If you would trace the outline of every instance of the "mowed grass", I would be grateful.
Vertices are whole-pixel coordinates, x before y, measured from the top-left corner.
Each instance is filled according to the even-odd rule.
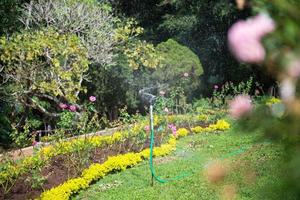
[[[182,179],[165,183],[154,182],[154,186],[151,186],[151,177],[149,167],[149,163],[146,161],[130,169],[114,174],[108,175],[74,197],[72,199],[99,200],[130,200],[134,199],[139,200],[171,200],[176,199],[180,200],[233,199],[293,199],[283,192],[275,188],[281,188],[281,183],[278,176],[282,150],[279,145],[259,140],[258,134],[242,134],[232,129],[229,131],[216,134],[206,134],[192,135],[178,140],[177,146],[177,150],[170,155],[165,157],[155,159],[155,166],[156,174],[163,178],[172,178],[182,175],[187,175]],[[225,168],[226,176],[218,182],[213,184],[209,182],[205,173],[213,164],[216,160],[220,160],[222,164]],[[271,190],[270,186],[275,189]]]

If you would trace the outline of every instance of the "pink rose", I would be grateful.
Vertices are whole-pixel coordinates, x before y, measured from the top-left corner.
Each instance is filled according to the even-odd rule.
[[[59,107],[62,109],[65,109],[69,106],[63,103],[59,103]]]
[[[252,105],[250,96],[246,95],[238,95],[230,102],[229,107],[229,112],[232,117],[237,119],[247,114],[251,111],[253,106]]]
[[[96,97],[94,96],[90,96],[89,98],[90,102],[95,102],[96,101]]]
[[[71,105],[70,107],[69,105],[69,110],[73,112],[76,112],[76,106],[75,105]]]
[[[218,85],[214,85],[214,89],[218,89],[219,88]]]
[[[265,14],[260,14],[247,20],[241,20],[237,22],[229,29],[228,34],[228,39],[229,47],[231,51],[236,58],[242,62],[253,63],[260,63],[264,61],[265,57],[265,49],[261,43],[261,39],[267,34],[275,30],[275,24],[273,20],[269,16]]]

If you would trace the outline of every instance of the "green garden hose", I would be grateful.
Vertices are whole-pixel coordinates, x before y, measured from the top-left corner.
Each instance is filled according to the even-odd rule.
[[[166,183],[170,181],[174,181],[179,180],[181,179],[192,175],[192,173],[184,173],[180,175],[173,178],[165,179],[160,178],[160,177],[155,174],[155,170],[153,164],[153,157],[154,139],[154,130],[153,113],[153,106],[154,105],[150,104],[150,157],[149,161],[150,159],[149,165],[150,163],[151,178],[152,176],[151,184],[153,187],[153,178],[155,178],[155,180],[161,183]]]
[[[153,112],[153,106],[154,105],[150,104],[150,157],[149,162],[151,174],[151,185],[153,186],[154,179],[160,183],[166,183],[172,181],[176,181],[190,176],[194,174],[194,173],[189,172],[188,174],[187,172],[172,178],[164,179],[156,175],[153,163],[153,158],[154,140],[154,131]],[[236,150],[223,155],[219,159],[221,160],[234,156],[238,155],[243,153],[252,147],[252,145],[248,147],[242,147]],[[268,144],[271,142],[265,142],[264,143]]]
[[[150,157],[149,162],[151,174],[151,184],[153,187],[154,179],[160,183],[167,183],[171,181],[174,181],[182,179],[190,176],[194,174],[195,173],[183,173],[177,176],[172,178],[164,179],[156,175],[153,163],[153,159],[154,139],[154,131],[153,112],[153,105],[156,98],[157,97],[152,94],[145,91],[148,91],[156,88],[158,87],[151,87],[140,90],[139,93],[145,101],[147,101],[150,105],[149,110],[150,108]],[[239,149],[223,155],[223,156],[219,158],[220,160],[237,155],[238,155],[246,151],[252,147],[241,147]]]

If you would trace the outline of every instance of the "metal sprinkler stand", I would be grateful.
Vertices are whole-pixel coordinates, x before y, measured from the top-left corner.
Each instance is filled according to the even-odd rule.
[[[143,100],[149,103],[150,119],[150,160],[149,158],[150,169],[153,169],[153,155],[154,137],[154,128],[153,111],[153,107],[155,102],[156,96],[150,93],[150,91],[157,88],[158,87],[149,87],[151,88],[146,88],[139,91],[139,93]],[[154,184],[154,172],[155,171],[151,170],[151,186],[155,185]]]
[[[153,137],[150,136],[151,140],[153,139],[151,138],[154,138],[154,130],[153,115],[153,104],[154,103],[150,102],[150,108],[149,106],[150,112],[150,130],[151,136],[153,133]],[[154,175],[151,171],[151,185],[153,188],[154,182]],[[153,155],[153,148],[150,148],[150,152],[151,150],[150,154]],[[153,161],[152,158],[150,161],[150,165],[153,166]],[[150,145],[153,144],[152,141],[151,142],[150,140]]]

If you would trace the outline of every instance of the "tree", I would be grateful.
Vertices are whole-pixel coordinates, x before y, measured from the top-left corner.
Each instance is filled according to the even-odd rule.
[[[161,65],[153,74],[153,79],[160,83],[165,83],[169,84],[173,87],[181,86],[184,90],[186,94],[190,97],[195,89],[199,86],[200,81],[200,77],[203,73],[202,65],[197,55],[187,47],[179,44],[179,43],[172,39],[168,39],[168,40],[157,45],[156,49],[158,53],[162,58]]]
[[[125,15],[129,17],[134,17],[145,30],[143,38],[156,44],[171,38],[188,47],[196,53],[201,61],[205,73],[201,78],[202,83],[196,93],[204,95],[211,95],[214,84],[221,84],[230,81],[237,83],[246,80],[252,75],[255,81],[263,82],[267,86],[273,83],[269,76],[264,76],[260,77],[262,69],[243,64],[239,64],[232,56],[227,47],[227,32],[229,28],[236,20],[245,18],[251,15],[251,8],[247,7],[242,10],[236,8],[235,1],[229,0],[196,0],[151,0],[147,1],[139,0],[130,1],[120,0],[111,0],[112,4],[115,10],[119,11],[119,15]]]
[[[2,37],[0,40],[0,61],[3,68],[1,75],[3,82],[5,95],[12,98],[12,104],[18,102],[27,107],[34,109],[50,117],[55,117],[59,115],[54,112],[54,108],[49,107],[48,102],[57,104],[62,101],[72,102],[76,102],[79,92],[83,90],[81,84],[88,69],[89,62],[87,58],[87,51],[76,36],[72,34],[60,34],[51,29],[46,29],[41,31],[25,31],[19,34],[15,34],[9,39]]]
[[[153,45],[145,41],[141,40],[139,36],[143,33],[143,29],[138,26],[137,22],[132,19],[125,19],[116,25],[117,27],[115,31],[115,38],[116,44],[114,48],[115,57],[113,65],[100,68],[96,65],[93,64],[90,68],[89,72],[91,81],[85,83],[89,89],[88,92],[89,95],[95,95],[99,98],[96,103],[97,109],[111,120],[117,119],[118,115],[119,109],[126,106],[129,112],[135,112],[139,107],[140,103],[138,93],[139,90],[149,83],[150,76],[149,74],[159,66],[161,59]]]
[[[114,23],[116,19],[110,14],[110,7],[106,4],[101,4],[94,0],[50,0],[39,0],[33,1],[24,5],[23,13],[21,20],[26,29],[31,29],[45,27],[49,27],[54,29],[59,33],[66,34],[70,33],[78,36],[81,42],[85,47],[87,49],[89,58],[94,62],[98,63],[102,66],[112,64],[113,56],[113,48],[115,43],[114,36]]]

